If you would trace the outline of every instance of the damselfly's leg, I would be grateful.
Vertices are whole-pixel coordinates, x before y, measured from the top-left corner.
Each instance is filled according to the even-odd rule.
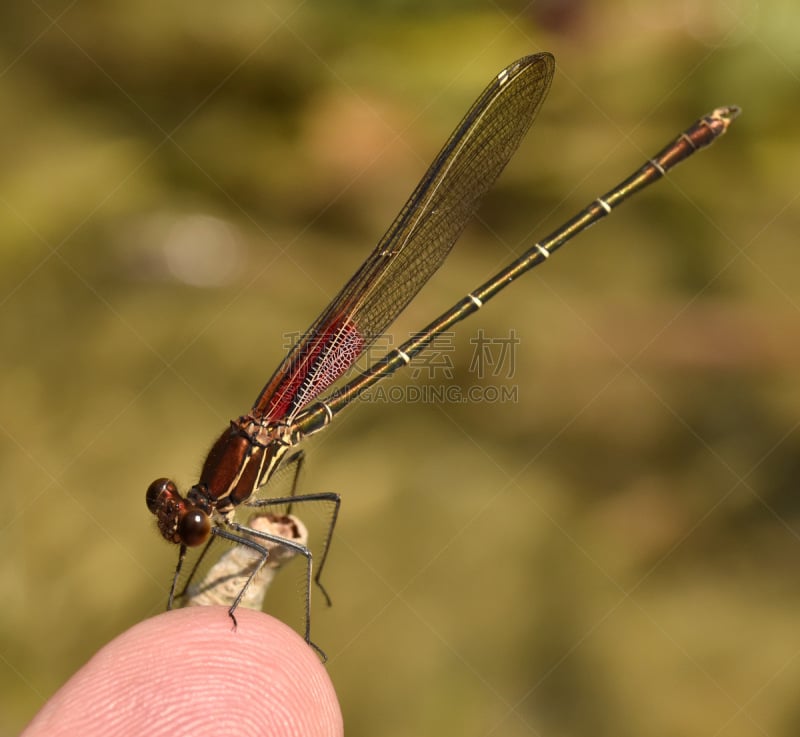
[[[318,567],[314,576],[313,580],[325,598],[327,605],[331,606],[331,599],[320,579],[327,559],[340,509],[341,501],[340,495],[332,492],[323,492],[314,494],[293,495],[286,497],[247,501],[247,506],[257,508],[284,505],[291,506],[313,502],[325,502],[333,505],[333,509],[327,529]],[[309,577],[309,590],[311,580]]]
[[[317,652],[324,662],[328,659],[324,652],[310,639],[310,607],[312,568],[312,555],[310,550],[304,545],[293,540],[259,530],[234,522],[228,522],[233,532],[220,527],[215,527],[212,531],[213,535],[244,545],[256,552],[260,558],[258,564],[254,566],[247,579],[229,608],[228,613],[236,628],[237,624],[235,612],[250,585],[269,558],[269,550],[257,540],[262,540],[286,547],[295,552],[304,556],[306,560],[306,587],[304,613],[305,624],[304,631],[304,640]]]
[[[172,582],[168,598],[167,611],[172,610],[174,605],[175,593],[187,551],[187,547],[185,544],[181,544],[178,559],[174,573]],[[195,568],[193,569],[192,574],[193,576]],[[182,596],[183,592],[178,596]],[[208,545],[206,547],[207,550]],[[205,550],[203,552],[204,555]]]
[[[194,564],[188,576],[182,589],[177,595],[179,601],[184,600],[201,564],[210,548],[215,540],[213,534],[204,546],[200,554]],[[172,590],[168,606],[168,610],[173,608],[173,595],[177,582],[180,570],[186,550],[185,546],[182,546],[181,557],[178,568],[176,572]]]

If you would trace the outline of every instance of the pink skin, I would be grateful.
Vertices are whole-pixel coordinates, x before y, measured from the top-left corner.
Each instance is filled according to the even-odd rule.
[[[22,737],[137,735],[153,737],[184,735],[195,737],[237,735],[287,737],[341,737],[343,733],[342,715],[329,676],[313,650],[289,627],[263,613],[242,609],[237,612],[238,628],[234,632],[225,607],[194,607],[165,613],[135,625],[100,650],[48,701],[26,729]]]

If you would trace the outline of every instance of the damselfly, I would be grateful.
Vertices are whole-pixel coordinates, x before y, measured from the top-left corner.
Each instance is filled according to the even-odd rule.
[[[441,265],[473,213],[516,150],[535,117],[550,87],[555,65],[553,55],[542,53],[522,58],[500,72],[478,98],[439,153],[377,247],[287,355],[246,414],[231,422],[209,451],[198,482],[183,497],[170,479],[154,480],[146,494],[147,506],[156,515],[161,535],[181,547],[168,604],[172,603],[187,549],[220,537],[248,547],[259,555],[262,566],[269,554],[269,544],[277,542],[305,556],[307,564],[305,639],[311,644],[309,615],[311,554],[305,545],[236,522],[233,514],[239,505],[258,507],[317,500],[332,502],[338,512],[339,498],[334,493],[277,498],[254,498],[254,492],[266,484],[293,448],[305,437],[324,428],[367,389],[407,364],[443,333],[475,311],[522,274],[543,262],[559,247],[612,211],[614,207],[665,175],[667,171],[723,134],[740,109],[722,106],[696,122],[639,169],[466,296],[413,337],[325,398],[317,399],[352,367],[361,354],[382,334]],[[255,568],[228,609],[232,618],[256,572]],[[330,540],[328,535],[315,580],[318,584]]]

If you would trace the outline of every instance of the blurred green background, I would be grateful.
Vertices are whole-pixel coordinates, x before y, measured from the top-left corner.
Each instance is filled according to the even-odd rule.
[[[518,283],[462,326],[447,348],[453,378],[419,367],[394,381],[397,386],[502,386],[518,392],[516,401],[360,403],[309,443],[304,491],[339,491],[345,502],[327,573],[334,607],[314,606],[314,639],[328,652],[349,735],[796,735],[800,729],[800,569],[798,473],[800,469],[800,291],[797,112],[800,101],[800,12],[794,0],[694,2],[339,2],[23,2],[0,9],[0,446],[4,507],[0,536],[0,735],[14,735],[73,671],[116,634],[163,609],[175,557],[144,506],[144,490],[156,476],[171,475],[184,489],[194,481],[208,447],[230,418],[246,410],[286,350],[371,250],[454,125],[492,76],[518,56],[549,49],[558,62],[553,88],[534,129],[445,266],[400,320],[392,334],[400,341],[642,162],[702,114],[734,102],[745,110],[729,134]],[[516,335],[511,371],[480,377],[471,363],[479,333],[496,342]],[[298,575],[285,574],[268,610],[296,625]]]

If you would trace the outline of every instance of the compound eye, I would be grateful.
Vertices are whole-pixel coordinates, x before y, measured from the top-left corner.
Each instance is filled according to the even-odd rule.
[[[199,545],[206,542],[210,534],[211,526],[210,518],[205,512],[196,509],[192,509],[185,514],[180,521],[178,528],[178,533],[182,542],[186,545],[191,547]]]
[[[160,500],[165,497],[175,497],[179,496],[176,485],[170,479],[164,478],[159,478],[150,484],[146,493],[146,503],[149,510],[155,514],[158,510],[160,506]]]

